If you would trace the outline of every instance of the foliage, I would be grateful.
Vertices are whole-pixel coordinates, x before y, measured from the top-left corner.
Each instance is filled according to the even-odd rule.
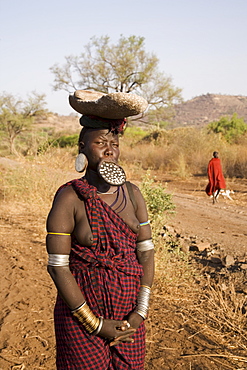
[[[63,136],[62,136],[53,142],[53,146],[58,146],[62,148],[69,147],[73,147],[78,146],[78,138],[79,140],[78,134],[73,134],[75,135]]]
[[[130,144],[133,142],[134,142],[138,141],[142,139],[146,136],[147,132],[140,128],[136,126],[132,126],[130,127],[128,126],[125,130],[123,135],[124,139],[127,139],[129,144]]]
[[[172,200],[172,195],[165,192],[165,190],[161,183],[157,183],[154,187],[154,179],[150,177],[150,173],[148,170],[146,174],[143,178],[140,189],[146,202],[149,218],[151,222],[152,227],[153,239],[156,245],[157,244],[161,230],[163,229],[165,219],[168,214],[172,214],[174,212],[175,206]]]
[[[65,57],[66,63],[62,66],[55,64],[50,69],[55,76],[54,85],[54,90],[64,90],[68,91],[80,89],[88,89],[100,91],[106,93],[115,92],[135,92],[143,96],[153,106],[160,107],[172,105],[175,102],[181,100],[181,90],[172,86],[171,78],[158,71],[158,67],[159,59],[153,54],[147,53],[144,48],[144,37],[130,36],[126,38],[122,34],[116,44],[111,44],[109,36],[103,36],[99,38],[92,37],[90,42],[85,46],[85,51],[79,56],[69,56]]]
[[[78,134],[73,134],[75,135],[64,135],[57,138],[52,137],[48,139],[41,144],[38,149],[38,155],[43,154],[52,148],[66,148],[70,147],[73,148],[77,148],[78,146]]]
[[[234,113],[231,118],[227,117],[221,117],[219,121],[215,121],[209,124],[208,126],[208,130],[209,132],[213,132],[219,134],[223,136],[227,142],[232,143],[237,142],[240,137],[247,132],[247,124],[245,123],[243,118],[238,118],[238,114]]]
[[[150,173],[148,170],[146,174],[143,178],[140,188],[145,199],[146,200],[148,212],[151,220],[154,221],[160,217],[164,217],[164,213],[173,213],[175,206],[172,201],[172,195],[165,192],[165,190],[161,183],[157,183],[154,187],[154,179],[150,177]]]
[[[34,117],[44,113],[44,105],[46,104],[44,100],[45,95],[40,95],[33,92],[29,97],[27,101],[15,97],[11,94],[3,93],[0,97],[0,128],[5,134],[7,138],[9,145],[10,153],[13,154],[13,153],[17,154],[15,147],[15,140],[18,135],[22,132],[30,127],[33,122]]]

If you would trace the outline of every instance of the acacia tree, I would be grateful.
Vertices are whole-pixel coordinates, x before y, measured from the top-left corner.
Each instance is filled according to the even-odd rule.
[[[3,93],[0,97],[0,128],[6,136],[9,144],[10,154],[17,154],[15,146],[15,141],[17,136],[25,130],[29,128],[33,122],[33,118],[45,112],[44,105],[47,103],[43,100],[45,99],[45,94],[37,94],[36,92],[32,92],[32,96],[31,94],[26,101],[15,97],[11,94]]]
[[[103,36],[99,38],[93,37],[85,47],[85,51],[78,56],[69,56],[65,57],[66,63],[60,67],[57,63],[50,68],[55,77],[54,82],[54,90],[65,90],[69,92],[79,89],[86,89],[100,91],[104,93],[117,92],[134,92],[144,97],[148,102],[151,107],[161,110],[174,104],[181,101],[181,89],[174,87],[171,78],[158,71],[159,60],[154,54],[146,52],[144,48],[144,37],[131,36],[126,38],[122,35],[116,44],[111,44],[109,36]]]

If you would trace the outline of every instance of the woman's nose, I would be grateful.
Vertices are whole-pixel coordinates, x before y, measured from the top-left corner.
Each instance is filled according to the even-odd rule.
[[[110,145],[108,145],[105,151],[105,155],[107,156],[111,156],[113,153],[112,149]]]

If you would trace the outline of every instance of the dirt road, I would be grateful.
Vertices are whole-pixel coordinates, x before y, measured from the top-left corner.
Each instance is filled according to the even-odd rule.
[[[228,254],[241,256],[247,254],[247,181],[241,181],[232,183],[228,183],[234,191],[232,195],[233,200],[225,199],[220,195],[218,203],[213,204],[211,199],[206,195],[204,190],[207,179],[205,178],[200,180],[192,179],[189,181],[179,182],[175,180],[168,182],[167,190],[173,193],[173,200],[176,205],[176,216],[171,220],[170,225],[174,227],[177,232],[186,237],[195,237],[200,241],[208,242],[212,244],[217,243]]]

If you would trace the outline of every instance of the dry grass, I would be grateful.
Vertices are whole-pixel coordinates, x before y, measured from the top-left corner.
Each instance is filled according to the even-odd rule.
[[[236,177],[247,178],[247,170],[246,163],[247,159],[246,146],[246,141],[236,144],[231,145],[219,137],[213,134],[207,134],[206,131],[193,128],[178,128],[170,131],[148,132],[146,138],[135,137],[135,139],[130,140],[129,135],[121,139],[121,159],[123,163],[140,168],[145,170],[150,169],[171,173],[185,179],[192,175],[206,174],[208,162],[215,150],[219,151],[223,166],[224,172],[226,177]]]
[[[204,293],[201,298],[200,306],[195,309],[195,317],[197,322],[217,337],[219,342],[223,342],[227,350],[236,349],[247,352],[247,335],[246,331],[247,319],[247,295],[236,291],[236,283],[231,275],[228,280],[224,280],[216,282],[209,279],[204,288]]]

